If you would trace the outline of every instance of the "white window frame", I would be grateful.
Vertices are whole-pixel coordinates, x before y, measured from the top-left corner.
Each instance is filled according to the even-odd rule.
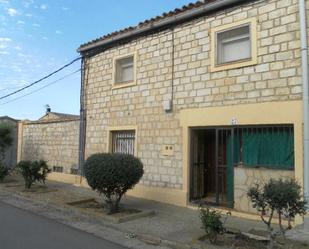
[[[235,29],[230,30],[227,30],[222,32],[216,33],[217,44],[216,59],[216,65],[221,65],[229,63],[233,63],[246,60],[251,60],[252,54],[251,42],[252,38],[251,39],[251,34],[250,29],[251,31],[250,25],[246,25],[238,27],[237,27],[234,29],[245,27],[248,27],[249,29],[249,33],[236,36],[219,40],[219,35],[225,32],[228,32],[233,30]],[[239,59],[238,60],[224,61],[223,46],[226,44],[233,42],[240,42],[245,39],[247,40],[249,39],[250,46],[249,49],[250,57]]]
[[[248,66],[257,64],[257,37],[256,26],[257,26],[255,18],[251,18],[245,20],[230,24],[220,26],[212,29],[211,34],[211,70],[212,72],[230,69]],[[218,55],[219,47],[218,38],[218,34],[228,31],[243,27],[245,26],[249,26],[250,45],[251,55],[249,58],[238,60],[227,62],[218,63]],[[239,36],[240,37],[235,38],[236,40],[246,38],[244,37],[248,35],[244,35],[243,37]],[[234,40],[232,37],[229,41]]]
[[[115,57],[113,60],[113,84],[112,89],[127,87],[131,86],[136,85],[136,53],[131,53],[124,55]],[[133,57],[133,80],[121,82],[117,82],[117,63],[118,61],[124,59],[129,58],[132,57]]]

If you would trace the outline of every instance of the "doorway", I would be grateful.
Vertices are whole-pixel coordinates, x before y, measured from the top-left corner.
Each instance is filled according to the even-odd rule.
[[[232,128],[191,128],[191,153],[190,160],[191,158],[190,166],[191,164],[190,173],[190,201],[201,204],[205,203],[215,205],[233,207],[233,178],[232,137],[233,135]]]

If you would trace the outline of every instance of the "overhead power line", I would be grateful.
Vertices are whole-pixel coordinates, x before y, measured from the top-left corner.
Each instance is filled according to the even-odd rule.
[[[16,87],[13,87],[0,89],[0,93],[1,92],[9,90],[12,90],[20,88],[20,86]]]
[[[76,74],[76,73],[81,71],[81,69],[79,69],[62,77],[56,80],[51,82],[48,84],[33,91],[18,97],[10,100],[6,102],[0,104],[0,106],[7,104],[20,99],[27,96],[37,92],[41,90],[58,82],[75,74]]]
[[[1,97],[0,96],[0,100],[1,100],[8,97],[20,92],[46,79],[59,72],[65,68],[71,65],[77,61],[81,59],[81,57],[79,57],[75,59],[66,64],[60,68],[47,75],[40,79],[30,84],[15,91]]]

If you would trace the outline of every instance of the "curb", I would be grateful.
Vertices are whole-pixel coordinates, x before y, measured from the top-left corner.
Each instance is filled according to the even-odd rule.
[[[173,249],[192,249],[194,248],[190,245],[181,243],[176,241],[172,241],[164,239],[161,239],[161,238],[146,234],[138,234],[134,237],[148,244],[154,245],[157,246],[162,245],[167,246]]]
[[[28,197],[26,197],[18,193],[7,191],[1,189],[0,196],[0,200],[9,205],[31,212],[49,219],[51,219],[60,223],[88,233],[91,233],[103,239],[112,241],[119,244],[119,241],[114,241],[103,236],[99,234],[84,228],[78,224],[80,223],[83,224],[88,221],[93,228],[95,225],[108,229],[112,230],[116,232],[124,234],[123,238],[129,239],[135,239],[141,242],[151,246],[164,246],[173,249],[197,249],[197,247],[192,247],[191,245],[169,240],[164,239],[148,234],[135,234],[111,224],[107,224],[104,220],[98,220],[90,217],[86,214],[73,209],[67,209],[63,206],[57,206],[53,204],[44,202],[39,200],[34,200]],[[13,202],[29,202],[31,207],[28,205],[18,205]],[[69,217],[69,213],[73,217],[78,217],[79,219],[77,225],[74,219]],[[51,213],[56,213],[60,214],[57,217]],[[54,212],[46,212],[49,208]],[[131,248],[138,248],[136,247],[128,247]],[[65,218],[60,216],[65,216]]]

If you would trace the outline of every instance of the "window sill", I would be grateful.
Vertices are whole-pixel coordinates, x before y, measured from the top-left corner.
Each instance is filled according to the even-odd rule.
[[[224,71],[222,70],[234,69],[249,66],[256,65],[257,63],[257,58],[253,58],[255,59],[243,61],[238,61],[224,64],[218,65],[212,65],[211,68],[211,72]]]
[[[129,87],[137,85],[136,82],[128,82],[126,83],[121,83],[115,84],[112,86],[112,90],[117,89]]]
[[[293,171],[295,170],[295,166],[294,168],[285,168],[281,167],[277,166],[279,167],[274,167],[262,165],[252,166],[248,166],[242,163],[238,163],[240,164],[235,164],[234,167],[236,168],[240,168],[250,170],[265,170],[282,171]]]

